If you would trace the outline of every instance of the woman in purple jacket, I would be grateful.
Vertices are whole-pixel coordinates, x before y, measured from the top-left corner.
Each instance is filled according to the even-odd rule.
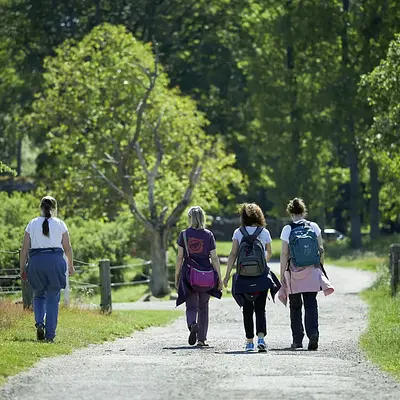
[[[205,229],[205,213],[201,207],[196,206],[190,208],[188,212],[189,223],[190,227],[181,232],[178,239],[178,253],[176,263],[176,268],[175,281],[178,292],[177,307],[186,301],[186,315],[188,328],[190,332],[188,341],[191,346],[196,344],[200,347],[206,346],[209,316],[209,303],[210,295],[221,299],[222,293],[222,283],[219,259],[216,252],[216,244],[214,236],[211,231]],[[206,291],[201,291],[191,285],[190,280],[190,268],[188,264],[189,259],[194,261],[199,269],[210,272],[214,270],[214,287],[210,288]]]

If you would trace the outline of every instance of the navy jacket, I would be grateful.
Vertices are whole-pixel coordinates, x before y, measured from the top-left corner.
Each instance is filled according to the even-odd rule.
[[[235,273],[232,280],[232,295],[239,306],[242,307],[244,303],[246,293],[252,293],[265,291],[270,290],[271,296],[275,302],[275,296],[279,291],[281,284],[278,278],[272,271],[268,269],[265,274],[255,277],[251,277],[241,276]]]

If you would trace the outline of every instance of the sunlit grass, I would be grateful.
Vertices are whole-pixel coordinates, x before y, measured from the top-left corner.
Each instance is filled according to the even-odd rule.
[[[400,380],[400,296],[394,297],[391,296],[389,286],[386,279],[381,281],[372,288],[362,293],[363,299],[367,301],[370,307],[369,314],[369,323],[367,331],[362,336],[361,341],[361,345],[369,358],[383,369],[393,375]]]
[[[232,242],[230,241],[218,241],[217,244],[217,252],[218,256],[222,257],[226,257],[229,256],[232,246]],[[272,258],[275,259],[279,259],[280,255],[281,245],[281,240],[279,239],[273,239],[271,244],[272,248]]]
[[[383,264],[388,261],[389,245],[391,241],[396,241],[398,237],[394,236],[390,238],[386,237],[378,239],[373,243],[366,239],[363,248],[359,249],[355,249],[351,248],[350,243],[346,240],[335,242],[328,242],[324,244],[325,249],[326,263],[329,264],[344,267],[351,267],[366,270],[374,271]]]
[[[148,284],[141,284],[139,285],[127,286],[116,289],[112,289],[111,297],[113,303],[124,302],[133,302],[137,301],[146,294],[150,292]],[[91,292],[75,289],[73,288],[71,291],[71,302],[89,304],[100,305],[100,294],[97,289],[95,294],[91,294]]]
[[[0,339],[0,383],[4,381],[8,376],[13,375],[26,368],[30,367],[41,358],[67,354],[76,348],[84,347],[92,343],[101,343],[105,341],[112,340],[130,335],[133,331],[144,329],[151,326],[166,324],[182,314],[178,311],[122,311],[114,312],[110,315],[103,315],[99,311],[95,311],[72,308],[60,310],[59,322],[57,333],[56,343],[50,344],[36,341],[33,315],[31,311],[23,311],[21,305],[16,305],[10,302],[0,302],[0,328],[1,332]]]
[[[366,255],[363,256],[361,255],[356,258],[348,257],[334,258],[326,257],[326,264],[334,265],[342,267],[348,267],[360,269],[364,270],[375,271],[380,265],[384,264],[387,260],[382,257],[378,257],[374,255],[370,256]]]

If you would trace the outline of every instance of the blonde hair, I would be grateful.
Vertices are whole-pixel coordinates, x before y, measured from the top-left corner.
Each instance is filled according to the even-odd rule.
[[[205,213],[203,209],[199,206],[192,206],[188,211],[188,216],[190,220],[190,224],[193,229],[200,230],[205,229]]]

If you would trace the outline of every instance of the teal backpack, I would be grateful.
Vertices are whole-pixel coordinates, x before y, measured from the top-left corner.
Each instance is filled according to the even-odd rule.
[[[320,254],[317,236],[308,221],[300,223],[291,223],[291,232],[289,236],[289,246],[290,258],[295,267],[302,267],[314,265],[320,266]]]

